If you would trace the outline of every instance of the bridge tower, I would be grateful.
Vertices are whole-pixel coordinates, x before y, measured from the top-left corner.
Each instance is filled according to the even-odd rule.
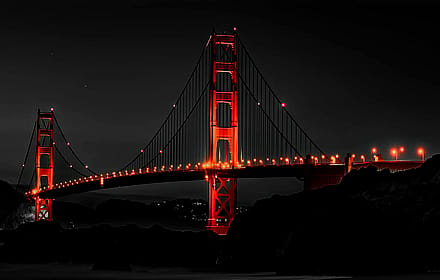
[[[38,111],[37,126],[37,138],[36,161],[36,174],[35,187],[33,191],[36,194],[35,199],[35,221],[44,220],[52,221],[52,199],[43,199],[39,198],[38,193],[42,187],[51,187],[53,184],[53,144],[54,146],[53,137],[53,112],[42,112]]]
[[[211,37],[211,56],[212,70],[210,93],[210,136],[209,161],[212,167],[208,175],[209,195],[209,212],[207,229],[222,235],[226,234],[229,227],[235,216],[236,210],[237,178],[232,178],[225,172],[217,172],[224,165],[229,168],[233,168],[239,166],[238,146],[238,114],[237,91],[237,34],[216,34],[214,31]],[[228,84],[226,91],[218,86],[220,79],[223,84]],[[230,116],[223,117],[224,120],[222,124],[218,121],[218,116],[229,114],[230,111]],[[221,59],[220,54],[226,50],[231,55]],[[219,157],[223,154],[223,160]]]

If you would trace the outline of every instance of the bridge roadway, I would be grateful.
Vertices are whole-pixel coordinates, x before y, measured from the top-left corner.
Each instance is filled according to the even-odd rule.
[[[40,198],[56,198],[72,194],[104,189],[114,188],[134,185],[197,180],[206,180],[207,176],[211,172],[215,172],[219,177],[236,178],[254,178],[277,177],[295,177],[301,180],[307,181],[308,175],[325,174],[332,174],[337,176],[339,180],[344,175],[344,164],[320,164],[316,165],[298,164],[287,164],[285,165],[269,165],[247,166],[238,168],[220,169],[198,169],[182,170],[164,171],[144,173],[134,172],[129,173],[125,172],[109,174],[101,176],[91,176],[58,184],[51,188],[42,189],[38,194]],[[31,196],[32,192],[26,193],[26,195]],[[332,183],[327,181],[325,183]]]
[[[207,180],[208,176],[212,171],[220,177],[233,178],[258,178],[281,177],[294,177],[304,182],[304,189],[316,189],[325,186],[339,183],[348,170],[345,164],[296,164],[274,165],[250,165],[237,168],[213,169],[207,168],[174,170],[170,170],[154,172],[117,172],[100,176],[96,175],[57,184],[51,188],[41,189],[38,195],[41,198],[56,198],[78,193],[86,192],[103,189],[115,188],[135,185],[172,182],[202,180]],[[388,169],[392,172],[402,171],[420,167],[424,161],[379,161],[375,162],[356,162],[350,163],[352,169],[358,169],[373,166],[379,170]],[[37,194],[30,191],[24,195],[29,197]]]

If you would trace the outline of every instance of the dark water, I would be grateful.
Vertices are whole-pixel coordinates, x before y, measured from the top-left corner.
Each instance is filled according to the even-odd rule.
[[[256,280],[271,280],[275,279],[288,280],[321,280],[334,279],[385,280],[412,279],[429,280],[440,279],[440,274],[427,274],[407,275],[355,277],[345,276],[278,276],[272,272],[248,273],[216,273],[194,272],[184,268],[153,268],[137,266],[132,267],[133,272],[109,271],[92,271],[92,265],[77,265],[52,263],[54,264],[0,264],[0,279],[128,279],[167,279],[171,280],[186,279],[235,280],[249,279]]]
[[[259,280],[284,279],[307,280],[312,279],[316,280],[321,279],[349,279],[352,277],[322,276],[277,276],[272,272],[238,274],[224,273],[211,273],[191,272],[190,270],[182,268],[162,268],[132,267],[133,272],[107,271],[95,271],[91,270],[92,265],[79,265],[59,264],[55,263],[53,264],[43,264],[39,265],[33,264],[0,264],[0,279],[128,279],[167,279],[171,280],[176,279],[188,279],[235,280],[248,279]]]

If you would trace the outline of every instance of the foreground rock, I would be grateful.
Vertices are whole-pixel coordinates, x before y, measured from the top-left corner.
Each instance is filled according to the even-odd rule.
[[[387,170],[377,172],[374,167],[352,172],[345,177],[340,185],[284,197],[278,196],[257,202],[247,214],[237,217],[231,228],[227,247],[221,259],[226,266],[237,269],[260,269],[277,270],[280,274],[329,273],[343,274],[400,273],[436,270],[440,269],[440,259],[437,253],[440,248],[440,156],[434,156],[418,169],[392,174]]]

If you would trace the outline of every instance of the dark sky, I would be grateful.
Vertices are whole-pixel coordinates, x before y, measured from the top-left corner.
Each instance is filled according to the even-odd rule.
[[[61,1],[8,5],[0,7],[0,90],[1,96],[0,111],[2,122],[1,137],[0,178],[15,183],[38,107],[44,110],[54,107],[65,133],[81,157],[93,168],[99,171],[115,170],[130,160],[157,130],[183,87],[212,29],[229,32],[235,27],[263,74],[277,94],[315,142],[329,154],[340,153],[368,154],[371,147],[376,146],[387,156],[392,145],[407,147],[404,158],[414,159],[417,146],[424,146],[429,156],[440,151],[438,123],[440,59],[438,37],[440,7],[431,5],[353,4],[325,6],[305,4],[287,6],[281,1],[254,2],[250,1],[96,1]],[[256,192],[268,192],[266,180]]]

